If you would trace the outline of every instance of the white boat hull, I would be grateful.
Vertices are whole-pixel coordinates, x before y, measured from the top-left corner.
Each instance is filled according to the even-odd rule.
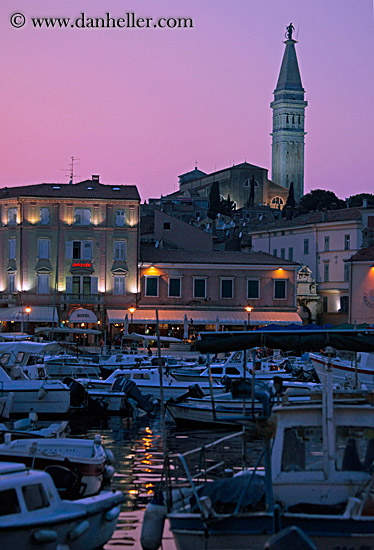
[[[25,387],[20,386],[15,383],[10,382],[9,384],[4,384],[3,391],[3,395],[6,396],[10,393],[14,394],[13,402],[10,415],[18,415],[27,416],[31,411],[40,415],[66,415],[70,409],[70,393],[68,388],[58,387],[55,389],[50,389],[50,386],[45,389],[41,389],[41,385],[37,383],[36,387],[29,386]]]
[[[331,362],[333,379],[334,383],[345,384],[348,380],[352,383],[354,383],[356,375],[355,366],[350,361],[332,358]],[[357,369],[357,376],[360,383],[365,385],[370,390],[374,390],[374,368],[367,367],[363,368],[359,366]],[[310,357],[312,364],[321,380],[325,374],[325,370],[328,360],[329,359],[325,356],[310,353]]]

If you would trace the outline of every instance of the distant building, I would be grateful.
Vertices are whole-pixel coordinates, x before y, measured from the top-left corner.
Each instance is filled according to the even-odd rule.
[[[320,298],[318,321],[324,323],[340,324],[346,322],[348,318],[350,286],[350,276],[348,266],[346,262],[361,246],[361,238],[362,227],[372,223],[365,210],[360,208],[352,208],[337,210],[312,212],[290,220],[283,219],[275,222],[260,226],[250,231],[252,242],[252,250],[256,252],[263,251],[281,259],[283,258],[303,264],[311,270],[310,274],[317,286],[318,294]],[[310,310],[310,317],[314,318],[314,314]]]
[[[21,321],[26,321],[25,306],[31,307],[31,312],[26,315],[31,325],[55,322],[69,324],[83,323],[84,327],[96,328],[97,323],[105,323],[107,307],[127,307],[136,302],[137,288],[139,208],[140,198],[136,187],[124,185],[105,185],[99,182],[99,176],[92,176],[92,179],[75,184],[46,183],[0,189],[1,222],[0,227],[0,318],[4,330],[19,330]],[[86,309],[81,316],[73,312],[80,308]]]
[[[250,198],[251,184],[251,179],[254,178],[255,185],[254,192],[254,203],[257,205],[268,205],[274,208],[282,208],[287,200],[288,193],[287,189],[268,179],[268,170],[246,162],[208,174],[206,174],[197,169],[195,177],[193,177],[194,171],[179,176],[179,190],[167,195],[163,200],[171,201],[183,198],[196,198],[208,200],[211,187],[214,182],[218,183],[221,196],[226,199],[230,196],[230,199],[235,203],[237,208],[241,208],[247,205]]]
[[[349,270],[350,276],[349,299],[349,309],[348,322],[354,324],[362,324],[360,323],[374,324],[374,243],[368,247],[363,248],[357,252],[346,261],[346,265]]]

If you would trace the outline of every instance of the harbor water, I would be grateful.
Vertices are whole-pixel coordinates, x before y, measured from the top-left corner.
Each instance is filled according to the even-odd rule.
[[[105,550],[141,549],[140,540],[141,525],[144,511],[150,499],[162,476],[164,456],[160,413],[153,417],[144,417],[136,421],[119,417],[109,417],[104,419],[84,417],[71,423],[71,436],[78,437],[94,438],[95,434],[101,434],[103,443],[114,454],[116,473],[112,483],[113,487],[122,491],[125,497],[116,532],[110,542],[105,546]],[[177,429],[173,421],[167,418],[166,427],[167,448],[169,453],[182,453],[209,443],[232,432],[221,430],[204,429],[196,430],[185,430]],[[175,550],[175,543],[166,523],[163,542],[163,550]],[[232,464],[241,460],[241,448],[228,449],[227,454],[228,465]],[[262,446],[260,441],[249,442],[250,451],[252,448],[254,459],[257,455]]]

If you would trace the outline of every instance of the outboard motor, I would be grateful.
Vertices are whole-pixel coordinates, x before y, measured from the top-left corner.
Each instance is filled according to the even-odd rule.
[[[154,404],[152,400],[150,395],[143,395],[136,385],[136,383],[132,380],[124,378],[119,378],[114,382],[112,387],[113,391],[121,391],[125,393],[127,397],[133,399],[136,403],[138,407],[147,413],[151,413],[154,408]]]
[[[84,408],[90,413],[99,415],[106,411],[108,406],[107,403],[97,401],[90,396],[82,384],[78,382],[74,379],[70,377],[66,377],[63,381],[70,389],[70,403],[72,407],[79,408]]]

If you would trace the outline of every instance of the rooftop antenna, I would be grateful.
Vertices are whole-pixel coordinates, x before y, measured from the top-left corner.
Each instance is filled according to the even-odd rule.
[[[198,159],[196,159],[195,162],[195,169],[197,169],[198,165]]]
[[[71,156],[71,161],[68,169],[62,169],[63,171],[68,172],[69,172],[69,184],[73,184],[74,182],[74,178],[78,175],[74,173],[74,168],[78,163],[78,165],[81,164],[76,162],[80,160],[81,159],[78,159],[73,156]]]
[[[296,36],[296,40],[298,40],[299,33],[300,27],[300,22],[299,20],[297,27]],[[373,8],[374,10],[374,6],[373,4]],[[374,0],[373,1],[374,3]]]

